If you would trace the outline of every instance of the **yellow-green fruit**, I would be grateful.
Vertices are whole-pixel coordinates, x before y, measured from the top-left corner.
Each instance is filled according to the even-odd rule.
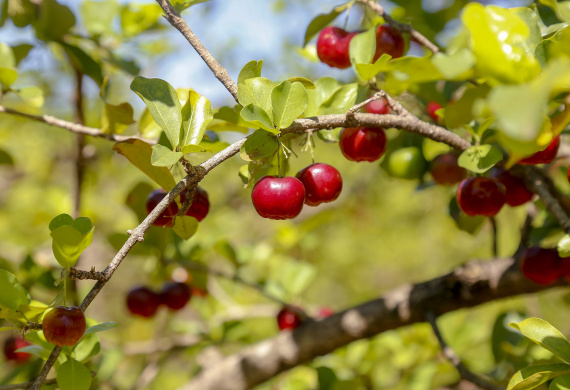
[[[395,151],[389,156],[388,167],[389,173],[393,176],[408,179],[418,179],[422,177],[427,170],[428,166],[419,148],[415,147],[405,147]]]

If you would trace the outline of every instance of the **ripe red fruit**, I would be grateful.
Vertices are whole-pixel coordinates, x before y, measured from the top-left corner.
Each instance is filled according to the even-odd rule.
[[[302,182],[294,177],[287,177],[263,176],[255,185],[252,192],[252,201],[255,208],[259,215],[265,218],[280,220],[295,218],[301,212],[305,199],[305,188]]]
[[[332,202],[338,198],[342,189],[342,177],[337,169],[327,164],[317,163],[308,166],[297,173],[296,178],[300,180],[304,186],[306,192],[305,203],[309,206],[316,206],[322,203]]]
[[[197,187],[194,194],[190,207],[186,213],[187,217],[188,216],[194,217],[200,222],[206,217],[209,211],[210,205],[208,194],[206,191],[199,187]],[[188,190],[183,190],[180,197],[181,200],[181,204],[184,204],[186,194]]]
[[[382,98],[373,101],[367,104],[366,104],[364,108],[366,113],[379,114],[388,114],[391,110],[391,109],[386,99],[382,97]]]
[[[563,278],[567,281],[570,281],[570,257],[560,258],[560,273]]]
[[[69,307],[57,306],[48,312],[44,317],[42,324],[43,333],[47,341],[58,346],[73,346],[81,339],[85,332],[86,328],[86,320],[84,314],[80,308],[75,306]]]
[[[445,186],[453,185],[462,181],[467,175],[467,171],[458,165],[458,156],[453,153],[445,153],[437,156],[432,160],[430,172],[433,178],[434,182],[440,185],[447,185]]]
[[[329,317],[334,314],[334,312],[331,308],[327,307],[323,307],[319,309],[317,316],[318,319],[321,319]]]
[[[153,317],[157,311],[161,301],[158,294],[146,287],[138,287],[129,291],[126,300],[127,307],[130,313],[147,318]]]
[[[186,306],[191,297],[191,291],[189,286],[184,283],[171,282],[165,284],[159,294],[160,302],[170,309],[176,311],[181,309]]]
[[[400,32],[391,26],[385,24],[378,26],[376,34],[376,49],[373,60],[374,62],[385,53],[391,55],[393,59],[400,57],[404,54],[405,44],[404,38]]]
[[[350,67],[349,46],[351,39],[359,33],[356,32],[350,33],[340,28],[330,26],[323,29],[318,36],[316,48],[317,48],[317,55],[322,62],[332,67],[343,69]]]
[[[439,117],[436,113],[436,111],[444,107],[440,104],[436,102],[432,101],[430,101],[426,106],[426,111],[429,116],[436,122],[437,122],[441,121],[441,117]]]
[[[375,128],[357,127],[355,128],[346,128],[341,131],[340,136],[339,145],[342,153],[348,160],[360,162],[363,161],[367,161],[372,162],[378,160],[385,152],[387,140],[383,128]]]
[[[176,202],[171,202],[163,212],[159,216],[153,223],[153,225],[160,226],[173,226],[174,217],[178,212],[178,207]],[[152,191],[149,195],[147,199],[146,206],[147,212],[150,213],[166,195],[166,192],[162,189],[157,189]]]
[[[25,340],[21,338],[10,337],[4,341],[3,352],[6,360],[11,360],[20,363],[26,362],[31,356],[31,354],[24,352],[16,352],[17,349],[23,348],[31,344]]]
[[[288,329],[293,330],[297,328],[301,325],[302,321],[300,316],[298,313],[287,307],[285,307],[277,314],[277,321],[279,329],[282,330]]]
[[[547,164],[553,161],[557,154],[560,144],[560,139],[558,135],[551,142],[544,150],[534,153],[534,154],[519,161],[518,164],[525,165]]]
[[[521,205],[531,200],[534,194],[527,188],[522,178],[513,175],[508,171],[501,168],[495,168],[491,174],[492,177],[497,179],[503,183],[506,189],[506,202],[509,206],[514,207]]]
[[[491,217],[497,214],[505,203],[506,199],[506,190],[504,185],[496,179],[483,177],[474,177],[465,179],[461,182],[457,190],[457,201],[461,209],[469,216],[481,215]]]
[[[537,247],[526,248],[521,257],[521,268],[524,276],[538,284],[547,285],[553,283],[561,277],[561,260],[556,249],[548,249]]]

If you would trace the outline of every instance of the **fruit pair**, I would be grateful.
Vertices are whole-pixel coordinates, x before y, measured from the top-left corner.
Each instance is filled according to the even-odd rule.
[[[186,306],[191,297],[191,289],[186,283],[170,282],[164,285],[161,291],[157,293],[147,287],[142,286],[131,289],[128,294],[126,299],[127,307],[130,313],[147,318],[153,317],[156,313],[160,305],[164,305],[171,310],[176,311],[181,309]]]
[[[31,356],[31,354],[24,352],[16,352],[17,350],[25,347],[31,345],[28,341],[20,337],[10,337],[5,340],[3,347],[3,351],[5,358],[9,361],[13,361],[17,363],[23,363],[27,361]]]
[[[83,311],[77,306],[69,307],[57,306],[49,311],[44,317],[42,323],[42,327],[43,333],[47,341],[58,346],[73,346],[82,338],[86,330],[86,320]]]
[[[259,215],[265,218],[280,220],[295,218],[301,211],[304,204],[314,207],[322,203],[332,202],[338,198],[342,189],[342,178],[338,170],[328,164],[316,163],[308,166],[297,173],[296,177],[286,177],[264,176],[255,184],[252,193],[252,202]]]
[[[193,199],[189,209],[186,213],[187,216],[195,217],[200,222],[205,218],[209,211],[210,205],[208,195],[206,191],[199,187],[197,187],[194,193]],[[169,227],[173,225],[175,217],[179,210],[178,206],[176,202],[171,202],[163,212],[158,217],[153,223],[152,225]],[[162,189],[156,189],[150,193],[147,199],[146,204],[147,213],[149,213],[160,203],[167,193]],[[181,202],[183,205],[188,190],[183,190],[180,195]]]
[[[547,285],[554,283],[561,277],[570,278],[570,258],[561,258],[556,249],[549,249],[537,247],[532,247],[525,249],[521,257],[521,269],[524,276],[538,284]]]
[[[320,60],[331,67],[343,69],[350,67],[350,63],[349,48],[351,39],[359,33],[357,32],[348,32],[340,28],[330,26],[323,29],[320,33],[317,40],[317,54]],[[402,57],[405,47],[405,42],[401,33],[395,29],[387,25],[380,25],[376,31],[376,47],[373,60],[374,62],[384,53],[388,54],[395,58]]]

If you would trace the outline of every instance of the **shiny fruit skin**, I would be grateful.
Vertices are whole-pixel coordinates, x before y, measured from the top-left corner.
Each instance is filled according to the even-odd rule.
[[[357,127],[355,128],[346,128],[341,131],[340,136],[339,144],[342,154],[349,160],[359,162],[365,161],[372,162],[378,160],[385,153],[387,140],[383,128],[375,128]]]
[[[458,156],[453,153],[445,153],[437,156],[432,160],[431,165],[430,172],[435,183],[440,185],[449,186],[456,184],[460,182],[467,177],[467,171],[458,165]]]
[[[171,202],[166,208],[158,217],[153,223],[153,225],[158,226],[166,226],[168,227],[173,225],[174,217],[178,212],[178,207],[176,202]],[[163,189],[157,189],[152,191],[149,195],[147,199],[146,205],[147,213],[150,213],[167,194]]]
[[[342,177],[337,169],[327,164],[320,163],[316,163],[308,166],[298,172],[296,176],[304,185],[306,194],[305,199],[305,204],[309,206],[317,206],[322,203],[332,202],[338,198],[342,190]]]
[[[159,294],[160,302],[167,307],[172,310],[176,311],[181,309],[185,307],[191,297],[191,289],[187,284],[183,283],[174,282],[170,282],[165,284]]]
[[[551,142],[544,150],[534,153],[534,154],[519,161],[518,164],[525,165],[547,164],[553,161],[557,154],[560,144],[560,136],[556,136]]]
[[[534,195],[526,186],[523,179],[513,175],[508,171],[501,168],[495,168],[491,174],[491,177],[495,178],[505,185],[506,191],[506,202],[509,206],[514,207],[524,204],[531,200]]]
[[[160,297],[153,291],[146,287],[142,286],[131,289],[127,295],[126,300],[127,308],[131,314],[140,316],[146,318],[150,318],[155,315],[161,302]]]
[[[255,185],[252,192],[252,202],[259,215],[264,218],[279,220],[290,219],[295,218],[301,212],[305,199],[305,188],[302,182],[294,177],[287,177],[263,176]]]
[[[3,352],[6,360],[14,361],[18,363],[23,363],[30,359],[31,354],[24,352],[15,352],[19,349],[30,345],[30,343],[20,337],[19,338],[11,337],[6,339],[3,346]]]
[[[444,107],[442,105],[436,102],[432,101],[430,101],[426,106],[426,111],[429,116],[436,122],[440,122],[442,118],[437,115],[435,112]]]
[[[301,318],[298,313],[294,311],[289,308],[285,307],[279,312],[277,316],[277,320],[278,326],[280,330],[293,330],[299,327],[302,323]]]
[[[388,157],[388,167],[389,171],[392,176],[407,179],[420,179],[427,170],[427,164],[420,150],[416,147],[405,147],[395,151]]]
[[[386,99],[382,97],[382,98],[373,101],[365,105],[364,109],[366,113],[378,114],[382,115],[390,113],[391,109]]]
[[[68,307],[57,306],[48,312],[44,317],[42,324],[43,333],[47,341],[58,346],[74,346],[83,336],[86,329],[86,320],[84,314],[78,306]]]
[[[561,260],[556,249],[548,249],[537,247],[526,248],[521,257],[521,269],[524,276],[529,279],[538,284],[544,285],[548,285],[553,283],[559,279],[562,273]]]
[[[210,208],[210,204],[208,194],[206,191],[199,187],[197,187],[194,194],[190,207],[185,215],[190,216],[196,218],[200,222],[206,217],[208,213]],[[181,194],[180,198],[182,206],[184,204],[185,198],[187,192],[185,189]]]
[[[351,39],[359,33],[356,32],[350,33],[340,28],[330,26],[323,29],[319,34],[317,41],[317,54],[320,60],[331,67],[342,69],[350,67],[349,46]]]
[[[489,217],[495,216],[500,210],[505,203],[506,199],[506,188],[501,182],[495,179],[484,177],[475,177],[465,179],[461,182],[457,190],[457,202],[462,211],[469,216],[481,215]]]
[[[570,281],[570,257],[560,258],[560,273],[563,278],[568,282]]]
[[[373,60],[374,61],[381,57],[382,54],[388,54],[392,56],[392,58],[399,58],[404,54],[405,46],[404,38],[400,32],[391,26],[385,24],[378,26],[376,33],[376,48]]]

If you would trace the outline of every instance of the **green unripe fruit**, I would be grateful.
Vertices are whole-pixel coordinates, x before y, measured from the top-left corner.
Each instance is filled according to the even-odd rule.
[[[390,174],[396,177],[408,179],[418,179],[422,177],[427,170],[428,166],[420,150],[416,147],[406,147],[395,151],[389,156],[388,163],[388,169]]]

